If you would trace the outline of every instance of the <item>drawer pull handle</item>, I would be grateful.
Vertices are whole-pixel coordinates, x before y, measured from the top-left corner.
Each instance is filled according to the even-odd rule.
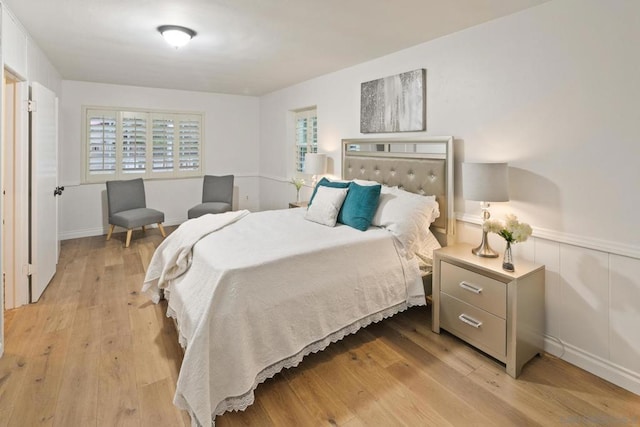
[[[465,314],[462,314],[457,317],[462,321],[462,322],[471,326],[475,328],[480,328],[481,324],[483,323],[477,320],[476,320],[469,316]]]
[[[472,292],[476,294],[480,294],[481,293],[483,289],[479,287],[477,287],[467,282],[463,281],[459,283],[459,287],[460,287],[465,290]]]

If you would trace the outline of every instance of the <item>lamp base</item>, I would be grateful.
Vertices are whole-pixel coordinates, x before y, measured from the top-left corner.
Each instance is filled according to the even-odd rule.
[[[483,230],[482,240],[479,246],[473,249],[472,248],[472,253],[477,256],[481,257],[492,258],[496,258],[500,255],[490,247],[487,237],[487,232]]]

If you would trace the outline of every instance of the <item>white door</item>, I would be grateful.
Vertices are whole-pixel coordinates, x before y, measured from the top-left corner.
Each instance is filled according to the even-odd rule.
[[[36,302],[40,297],[54,275],[56,270],[58,251],[58,237],[57,198],[53,191],[57,188],[57,105],[55,94],[43,86],[34,82],[32,86],[31,98],[33,102],[32,115],[31,168],[31,261],[32,267],[31,290],[31,302]]]

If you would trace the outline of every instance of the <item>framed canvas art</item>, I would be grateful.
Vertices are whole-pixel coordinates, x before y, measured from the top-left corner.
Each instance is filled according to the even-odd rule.
[[[426,98],[426,69],[418,69],[407,72],[367,82],[361,84],[361,104],[360,133],[376,133],[422,131],[426,130],[425,102]]]

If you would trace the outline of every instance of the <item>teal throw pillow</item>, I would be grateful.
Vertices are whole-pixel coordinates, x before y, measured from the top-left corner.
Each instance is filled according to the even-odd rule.
[[[338,222],[345,224],[362,231],[366,231],[370,225],[377,208],[380,197],[381,189],[381,184],[373,185],[361,186],[352,181],[349,186],[349,190],[343,204],[338,217]]]
[[[317,190],[319,186],[323,186],[335,188],[349,188],[349,182],[345,182],[331,181],[326,178],[323,177],[317,184],[315,187],[309,202],[309,206],[311,205],[316,194]]]

